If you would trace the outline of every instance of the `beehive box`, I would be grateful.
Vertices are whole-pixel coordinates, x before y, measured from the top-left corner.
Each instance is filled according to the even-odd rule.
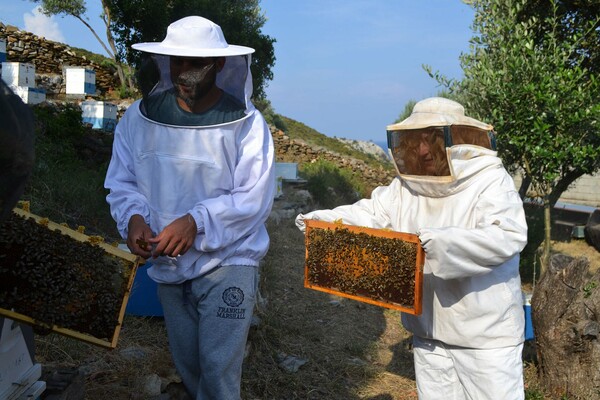
[[[422,273],[425,256],[417,236],[412,234],[332,223],[314,220],[305,220],[306,226],[305,240],[306,246],[306,258],[304,287],[333,294],[363,302],[416,315],[421,314],[422,296]]]
[[[43,88],[38,88],[19,86],[11,86],[11,88],[17,96],[18,95],[22,99],[25,104],[30,104],[32,105],[41,103],[46,100],[46,92]]]
[[[35,88],[35,66],[29,63],[9,62],[2,62],[2,78],[6,83],[8,85],[12,87],[16,87],[18,86]]]
[[[117,105],[109,102],[89,100],[91,101],[85,101],[81,103],[82,115],[82,121],[85,123],[91,124],[93,129],[101,129],[109,132],[113,132],[116,126],[117,120]]]
[[[4,39],[0,39],[0,62],[4,62],[7,60],[6,51],[6,42]]]
[[[66,93],[68,95],[84,95],[88,94],[93,95],[96,93],[96,74],[94,70],[89,69],[82,67],[65,67]]]
[[[104,242],[99,238],[90,236],[19,209],[15,209],[13,215],[0,225],[0,315],[38,327],[37,332],[53,332],[106,348],[116,347],[129,295],[140,261],[139,257]]]

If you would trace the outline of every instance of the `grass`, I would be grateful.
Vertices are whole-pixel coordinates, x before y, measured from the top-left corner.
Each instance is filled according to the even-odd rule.
[[[30,202],[31,212],[59,223],[65,223],[74,229],[81,225],[86,227],[86,234],[103,236],[108,242],[116,241],[120,239],[105,199],[107,192],[104,188],[103,184],[109,159],[112,136],[84,127],[81,123],[81,110],[71,106],[61,111],[49,106],[43,105],[34,108],[36,116],[36,161],[32,175],[22,199]],[[107,150],[104,155],[97,153],[100,148]],[[90,143],[96,143],[96,148],[85,147]]]

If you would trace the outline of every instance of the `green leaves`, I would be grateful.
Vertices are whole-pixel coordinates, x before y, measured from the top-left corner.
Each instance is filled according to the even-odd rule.
[[[427,71],[440,83],[452,88],[455,98],[463,103],[468,114],[493,124],[497,133],[499,153],[508,169],[522,171],[524,185],[519,192],[524,196],[536,197],[548,206],[553,205],[564,191],[579,177],[600,170],[600,86],[598,76],[600,72],[600,7],[582,2],[515,0],[472,0],[471,4],[475,11],[473,26],[474,36],[470,41],[470,52],[461,55],[460,59],[464,74],[464,80],[450,82],[438,72]],[[537,249],[539,242],[531,244],[531,249]],[[545,238],[550,239],[548,230]]]
[[[569,170],[589,171],[590,163],[596,169],[600,168],[600,161],[590,159],[597,156],[599,130],[595,121],[599,119],[598,107],[600,92],[598,81],[586,66],[587,52],[581,51],[582,29],[568,25],[569,16],[560,12],[556,1],[551,2],[551,11],[536,15],[526,13],[527,1],[487,0],[472,2],[476,12],[474,25],[475,35],[471,42],[473,51],[460,57],[466,79],[455,85],[469,107],[469,111],[492,123],[498,133],[500,152],[506,163],[521,165],[526,159],[534,186],[544,186],[551,191]],[[573,35],[559,34],[570,29]],[[429,73],[442,83],[439,75]]]

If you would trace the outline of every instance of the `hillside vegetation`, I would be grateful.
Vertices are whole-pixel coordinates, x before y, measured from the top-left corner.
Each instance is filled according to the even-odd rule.
[[[393,169],[392,163],[383,161],[372,155],[356,150],[333,137],[333,138],[323,134],[308,126],[300,122],[284,116],[280,116],[287,128],[286,134],[294,139],[300,139],[312,145],[325,148],[325,149],[363,161],[368,165],[375,168]]]

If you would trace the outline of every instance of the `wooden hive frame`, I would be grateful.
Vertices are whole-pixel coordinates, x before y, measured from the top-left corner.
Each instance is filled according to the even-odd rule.
[[[417,236],[413,234],[313,220],[305,220],[306,230],[305,236],[306,256],[304,286],[308,288],[415,315],[421,315],[423,268],[425,254]]]
[[[53,332],[98,346],[112,349],[116,347],[125,313],[126,308],[138,267],[143,260],[139,257],[110,244],[104,242],[96,237],[88,236],[79,231],[74,230],[66,226],[53,222],[24,210],[16,208],[12,211],[17,215],[27,219],[32,218],[40,225],[44,226],[55,234],[60,234],[65,235],[79,242],[88,242],[100,247],[107,256],[119,259],[124,267],[122,284],[126,284],[126,288],[123,292],[117,319],[112,337],[102,338],[86,333],[37,320],[27,315],[0,307],[0,315],[18,321],[40,328],[44,331]]]

